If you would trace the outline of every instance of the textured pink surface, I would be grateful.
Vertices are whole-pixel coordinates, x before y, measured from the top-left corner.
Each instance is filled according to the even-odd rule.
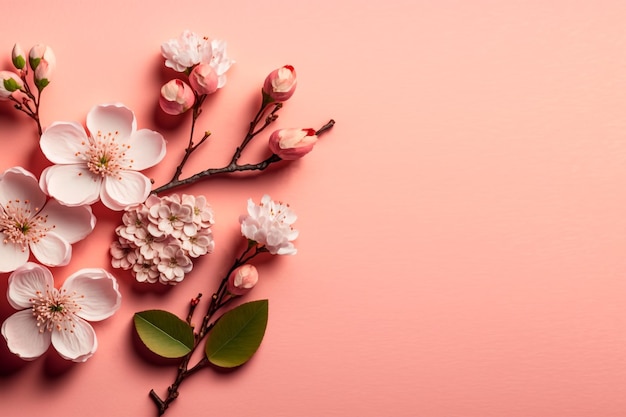
[[[332,117],[339,123],[305,159],[252,180],[225,178],[197,185],[184,191],[206,194],[216,210],[216,253],[202,261],[184,283],[164,293],[133,284],[129,276],[119,273],[124,306],[113,318],[96,325],[101,346],[87,364],[67,364],[52,353],[26,364],[0,347],[0,413],[4,416],[63,415],[154,416],[149,388],[162,394],[175,375],[174,367],[149,362],[133,343],[131,317],[136,310],[166,308],[183,315],[187,301],[199,291],[208,292],[237,250],[238,218],[249,196],[258,200],[263,193],[290,203],[299,216],[299,255],[259,264],[262,281],[248,299],[270,298],[270,321],[264,344],[251,362],[235,373],[203,372],[186,381],[168,416],[423,416],[427,417],[626,416],[626,70],[626,3],[619,1],[323,1],[295,3],[283,0],[138,4],[116,1],[28,2],[3,19],[0,52],[6,54],[1,66],[8,70],[10,49],[17,40],[27,47],[40,40],[55,48],[59,70],[44,96],[43,121],[82,120],[93,105],[118,100],[136,111],[139,126],[161,130],[169,142],[168,160],[150,172],[159,185],[169,178],[184,145],[188,124],[165,126],[156,123],[158,89],[165,80],[158,45],[186,28],[229,41],[229,52],[236,60],[225,89],[211,99],[200,125],[215,135],[201,156],[196,154],[189,170],[224,163],[255,110],[264,75],[280,65],[294,64],[299,74],[299,89],[280,115],[280,127],[318,127]],[[45,167],[31,122],[4,103],[0,112],[1,169],[20,164],[38,173]],[[107,247],[120,217],[97,205],[98,224],[93,235],[76,246],[71,265],[54,269],[59,279],[84,266],[108,266]],[[1,320],[13,312],[0,300]],[[0,294],[6,290],[6,273],[0,279]],[[261,142],[251,153],[264,152]]]

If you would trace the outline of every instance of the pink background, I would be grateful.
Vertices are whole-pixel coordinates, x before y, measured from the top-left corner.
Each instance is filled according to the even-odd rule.
[[[257,200],[265,193],[289,203],[299,215],[298,255],[258,263],[263,280],[247,299],[270,298],[270,322],[264,343],[251,362],[233,373],[201,372],[185,382],[168,416],[426,416],[431,417],[626,416],[626,8],[624,1],[342,1],[213,1],[159,2],[149,6],[120,1],[73,1],[58,4],[40,1],[4,6],[0,45],[2,69],[9,69],[10,50],[17,40],[26,48],[39,41],[54,47],[59,70],[43,97],[42,122],[82,120],[93,105],[119,100],[136,112],[139,127],[160,130],[168,141],[168,160],[148,173],[162,185],[180,159],[190,120],[164,126],[156,106],[159,86],[167,80],[158,45],[187,29],[228,41],[230,55],[236,60],[226,87],[211,99],[199,127],[213,131],[213,140],[191,162],[189,172],[226,162],[258,105],[258,92],[266,73],[283,64],[294,64],[299,74],[299,89],[281,112],[277,127],[318,127],[333,117],[338,123],[307,158],[252,179],[221,178],[178,191],[206,195],[216,211],[216,252],[198,263],[192,274],[179,286],[166,290],[134,284],[130,276],[117,270],[124,299],[120,312],[95,326],[100,342],[98,353],[85,364],[65,363],[52,351],[33,363],[17,359],[0,343],[0,414],[13,417],[43,415],[152,416],[155,410],[147,394],[152,387],[161,395],[174,378],[175,367],[155,363],[133,343],[132,314],[143,309],[166,308],[183,316],[188,300],[200,290],[208,294],[241,247],[237,220],[249,196]],[[5,103],[0,108],[0,169],[22,164],[38,175],[47,163],[38,148],[34,124]],[[109,266],[108,247],[120,217],[97,204],[94,209],[99,221],[94,234],[77,245],[70,266],[53,269],[59,281],[82,266]],[[250,161],[267,151],[261,138],[248,155]],[[0,320],[14,312],[5,301],[0,301]],[[0,277],[0,293],[5,293],[7,273]]]

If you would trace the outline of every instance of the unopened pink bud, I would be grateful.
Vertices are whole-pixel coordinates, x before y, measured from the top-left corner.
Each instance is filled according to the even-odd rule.
[[[172,115],[178,115],[183,113],[192,107],[195,102],[195,96],[191,87],[180,79],[174,79],[162,86],[160,98],[159,102],[160,106],[165,113]]]
[[[290,65],[286,65],[273,71],[266,77],[263,88],[264,95],[277,102],[283,102],[289,99],[295,91],[297,83],[296,73],[294,67]]]
[[[56,58],[54,53],[50,47],[42,44],[38,44],[31,48],[29,55],[29,63],[34,72],[35,84],[40,91],[48,85],[51,79],[52,74],[56,68]]]
[[[258,283],[258,272],[255,266],[247,264],[245,264],[232,272],[229,277],[227,283],[227,289],[230,294],[239,296],[248,292]]]
[[[20,45],[21,44],[16,43],[13,48],[12,53],[12,61],[15,68],[20,70],[24,68],[26,64],[26,60],[24,52]]]
[[[24,85],[22,80],[19,75],[11,71],[0,71],[0,100],[8,100],[16,92],[21,90]]]
[[[209,63],[201,63],[194,67],[189,76],[189,81],[192,88],[199,94],[211,94],[218,90],[218,76],[214,68]]]
[[[42,61],[47,61],[50,67],[56,66],[56,59],[55,55],[53,51],[50,47],[43,44],[37,44],[30,49],[29,56],[29,63],[32,69],[36,70],[39,65]]]
[[[289,129],[280,129],[272,133],[269,139],[269,147],[271,151],[282,159],[287,160],[293,160],[301,158],[312,150],[318,138],[314,129],[306,129],[293,128]]]

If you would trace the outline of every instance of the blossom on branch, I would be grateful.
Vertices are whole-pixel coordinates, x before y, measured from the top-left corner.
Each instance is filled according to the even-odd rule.
[[[20,167],[7,169],[0,177],[0,272],[8,272],[14,270],[27,262],[31,251],[38,261],[49,266],[58,266],[67,265],[71,259],[72,249],[70,245],[83,239],[94,230],[96,219],[89,206],[68,207],[60,204],[52,198],[48,200],[39,187],[36,177],[31,173]]]
[[[178,38],[168,40],[161,45],[161,51],[164,58],[166,59],[165,66],[179,72],[186,72],[188,75],[196,65],[203,63],[208,64],[214,69],[218,79],[217,88],[222,88],[226,83],[226,73],[234,62],[227,54],[226,49],[227,45],[225,41],[221,40],[211,40],[207,37],[203,37],[189,30],[185,30]]]
[[[226,41],[220,40],[211,40],[212,50],[212,57],[209,63],[215,70],[217,74],[218,78],[218,82],[217,89],[222,88],[226,83],[226,73],[229,69],[235,62],[235,61],[228,57],[226,50],[227,45]]]
[[[298,237],[298,231],[293,229],[292,225],[298,217],[295,214],[287,205],[280,202],[274,202],[268,195],[264,195],[259,205],[255,204],[252,199],[248,199],[248,214],[240,216],[241,230],[242,234],[248,239],[267,249],[271,254],[286,255],[291,255],[296,254],[297,250],[291,242]]]
[[[202,37],[195,33],[189,30],[185,30],[178,38],[168,40],[161,45],[161,51],[164,58],[166,59],[165,66],[173,69],[178,72],[184,72],[188,69],[202,62],[210,62],[213,54],[211,42],[207,37]]]
[[[120,307],[121,297],[115,277],[103,269],[95,268],[81,269],[67,278],[60,289],[55,289],[53,275],[46,267],[33,263],[27,263],[13,272],[9,278],[7,294],[8,301],[13,308],[20,310],[5,320],[1,330],[10,351],[25,360],[33,360],[45,353],[51,344],[63,358],[77,362],[84,362],[94,354],[98,345],[95,331],[87,321],[100,321],[113,315]]]
[[[131,110],[120,104],[97,105],[88,113],[86,123],[88,133],[78,123],[64,122],[53,123],[41,136],[40,147],[45,156],[54,164],[43,171],[40,180],[41,189],[67,206],[89,205],[101,200],[105,206],[113,210],[120,210],[145,201],[151,191],[151,180],[139,172],[160,162],[165,155],[165,141],[161,134],[147,129],[137,130],[135,115]]]

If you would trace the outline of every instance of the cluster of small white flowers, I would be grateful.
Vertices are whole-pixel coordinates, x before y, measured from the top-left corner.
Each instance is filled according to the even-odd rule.
[[[298,237],[298,231],[293,228],[293,224],[297,218],[296,214],[287,205],[280,202],[274,202],[268,195],[264,195],[259,205],[255,204],[252,199],[248,199],[248,214],[240,217],[242,235],[264,247],[272,254],[285,255],[291,255],[296,254],[297,250],[291,242]]]
[[[170,196],[158,197],[152,194],[143,204],[127,209],[122,218],[123,224],[115,228],[119,239],[111,245],[110,251],[112,258],[112,267],[131,270],[137,281],[175,285],[183,280],[185,275],[193,269],[192,259],[211,252],[214,247],[214,241],[210,227],[214,222],[213,211],[204,196],[181,195],[174,194]]]

